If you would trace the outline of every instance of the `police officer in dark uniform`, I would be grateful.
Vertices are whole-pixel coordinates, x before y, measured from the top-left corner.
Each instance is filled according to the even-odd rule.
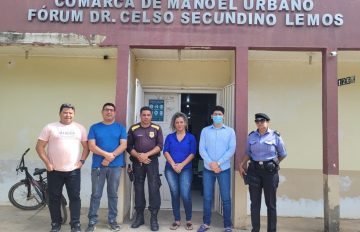
[[[147,175],[148,181],[149,203],[148,208],[151,214],[150,225],[152,231],[158,231],[159,227],[157,217],[161,202],[159,188],[160,190],[161,182],[159,172],[159,166],[158,157],[163,147],[163,134],[160,126],[151,122],[152,116],[152,111],[149,107],[145,106],[140,109],[140,114],[141,122],[133,125],[129,128],[128,135],[127,151],[131,156],[130,158],[133,165],[135,196],[135,203],[136,217],[131,226],[133,228],[137,228],[144,224],[144,211],[146,204],[144,190],[144,182]]]
[[[277,217],[276,208],[276,193],[279,181],[279,177],[278,173],[280,161],[285,158],[287,154],[284,145],[282,138],[280,136],[279,132],[272,130],[268,128],[270,117],[263,113],[257,113],[255,116],[255,122],[258,129],[249,133],[247,144],[247,154],[241,162],[239,172],[249,186],[249,191],[251,203],[251,212],[252,232],[260,232],[260,215],[262,188],[264,191],[265,201],[267,208],[267,232],[276,232]]]

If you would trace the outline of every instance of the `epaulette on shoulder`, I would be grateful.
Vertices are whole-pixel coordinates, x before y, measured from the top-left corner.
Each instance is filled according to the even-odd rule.
[[[137,124],[131,127],[132,132],[133,131],[134,131],[140,127],[140,126],[141,125]]]
[[[161,127],[155,124],[151,124],[151,127],[156,128],[154,129],[159,130],[160,128]]]
[[[254,133],[256,132],[254,131],[253,131],[248,134],[249,136]]]
[[[279,131],[275,130],[274,129],[274,133],[278,136],[280,137],[281,136]]]

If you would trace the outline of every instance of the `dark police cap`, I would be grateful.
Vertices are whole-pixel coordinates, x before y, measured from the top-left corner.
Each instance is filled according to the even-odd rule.
[[[266,114],[262,113],[258,113],[256,114],[255,115],[255,121],[259,120],[263,120],[270,121],[269,115],[268,117]]]

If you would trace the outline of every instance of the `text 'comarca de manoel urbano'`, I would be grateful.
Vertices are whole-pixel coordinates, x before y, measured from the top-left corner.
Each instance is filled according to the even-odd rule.
[[[324,27],[334,26],[338,27],[344,25],[344,17],[342,13],[315,13],[316,9],[314,0],[136,0],[54,0],[48,5],[43,5],[38,9],[33,8],[28,9],[27,22],[83,23],[87,21],[93,24],[101,23],[104,24],[161,24],[170,25],[174,23],[179,23],[183,25],[234,25],[243,26],[247,25],[268,26],[268,27],[275,26],[278,22],[280,17],[285,17],[281,21],[287,26],[294,26],[298,27],[305,26],[311,27],[326,26]]]

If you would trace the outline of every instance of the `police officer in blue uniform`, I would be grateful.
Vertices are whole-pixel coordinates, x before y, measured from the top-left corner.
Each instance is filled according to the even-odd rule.
[[[276,208],[276,193],[279,181],[279,177],[278,173],[280,161],[286,157],[287,153],[282,139],[279,132],[269,129],[269,125],[270,117],[263,113],[257,113],[255,116],[255,121],[257,128],[257,130],[251,132],[248,137],[246,154],[241,162],[239,171],[241,176],[244,178],[245,184],[249,184],[249,191],[251,203],[251,212],[252,232],[260,232],[260,215],[262,190],[264,190],[265,201],[267,208],[267,232],[276,232],[277,217]]]

